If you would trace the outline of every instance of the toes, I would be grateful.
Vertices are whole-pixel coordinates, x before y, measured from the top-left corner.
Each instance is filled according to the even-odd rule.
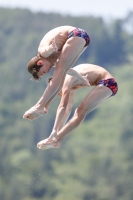
[[[23,115],[24,120],[25,119],[32,120],[35,118],[31,115]]]

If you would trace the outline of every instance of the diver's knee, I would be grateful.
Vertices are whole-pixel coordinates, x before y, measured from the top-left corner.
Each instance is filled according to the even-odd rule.
[[[76,121],[80,123],[85,117],[86,116],[86,112],[82,109],[79,107],[75,110],[74,116]]]
[[[79,116],[84,116],[86,113],[86,108],[82,106],[79,106],[75,111],[75,113]]]

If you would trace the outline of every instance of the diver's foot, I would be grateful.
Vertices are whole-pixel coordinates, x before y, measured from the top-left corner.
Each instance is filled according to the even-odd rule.
[[[37,145],[38,148],[42,150],[54,148],[59,148],[60,147],[60,143],[58,141],[50,139],[51,138],[47,138],[47,139],[40,141]]]
[[[33,120],[34,120],[46,114],[47,112],[47,110],[45,109],[39,109],[35,106],[34,106],[27,111],[25,113],[23,116],[24,119]]]

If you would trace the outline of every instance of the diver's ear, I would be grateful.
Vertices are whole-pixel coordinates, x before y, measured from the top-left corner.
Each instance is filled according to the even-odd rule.
[[[42,65],[42,60],[38,60],[37,63],[38,66]]]

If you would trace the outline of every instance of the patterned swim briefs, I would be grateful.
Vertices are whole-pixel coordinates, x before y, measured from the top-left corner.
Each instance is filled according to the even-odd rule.
[[[113,96],[117,93],[118,89],[118,85],[115,79],[113,78],[108,79],[99,81],[98,85],[102,85],[108,87],[110,90],[111,88],[112,94],[111,96]]]
[[[77,28],[75,29],[69,33],[68,38],[68,39],[72,37],[77,37],[75,36],[80,37],[84,39],[85,39],[86,42],[85,47],[89,45],[90,41],[90,37],[89,36],[83,29]]]

